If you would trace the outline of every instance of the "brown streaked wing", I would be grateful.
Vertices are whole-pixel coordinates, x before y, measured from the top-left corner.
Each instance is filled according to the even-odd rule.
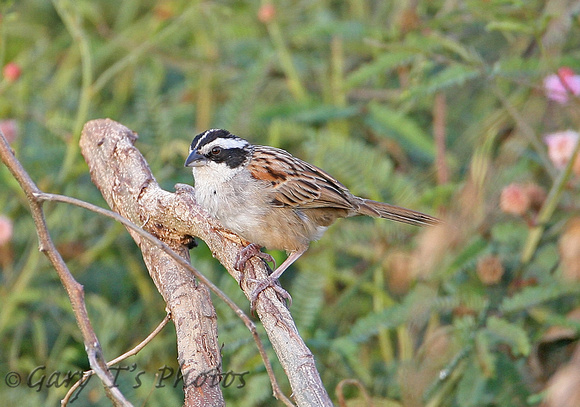
[[[271,182],[272,187],[275,191],[274,204],[280,206],[290,206],[298,208],[330,208],[353,209],[352,196],[346,187],[323,170],[297,158],[283,150],[266,146],[255,146],[253,158],[248,167],[255,178]]]

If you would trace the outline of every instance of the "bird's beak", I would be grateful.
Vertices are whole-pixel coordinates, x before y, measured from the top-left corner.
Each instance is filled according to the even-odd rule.
[[[205,165],[207,161],[207,158],[196,151],[195,150],[190,153],[185,162],[185,167],[196,167]]]

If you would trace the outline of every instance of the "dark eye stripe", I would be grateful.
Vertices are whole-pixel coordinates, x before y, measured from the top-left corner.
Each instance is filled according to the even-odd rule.
[[[251,153],[251,146],[247,141],[232,134],[229,131],[221,129],[211,129],[197,135],[192,141],[190,149],[206,156],[208,159],[217,163],[224,163],[232,169],[244,164],[248,160]]]
[[[217,163],[224,163],[231,168],[235,168],[239,166],[244,164],[247,159],[250,152],[244,149],[238,148],[234,148],[230,149],[221,149],[220,153],[216,155],[212,154],[211,152],[206,155],[208,159]]]

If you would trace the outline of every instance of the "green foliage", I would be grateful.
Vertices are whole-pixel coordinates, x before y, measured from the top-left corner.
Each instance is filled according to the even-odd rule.
[[[370,82],[386,72],[388,72],[398,67],[407,65],[413,61],[417,54],[411,50],[403,50],[385,53],[375,58],[368,63],[364,64],[352,72],[345,80],[345,84],[348,88],[352,88],[359,86],[368,81]]]
[[[517,356],[525,356],[529,355],[531,348],[529,340],[525,331],[516,325],[505,320],[493,316],[487,319],[487,331],[499,342],[503,342],[509,345],[513,354]]]
[[[22,70],[18,79],[0,78],[0,121],[15,120],[19,130],[11,145],[34,181],[45,191],[65,194],[104,206],[104,201],[92,183],[78,146],[81,126],[92,118],[111,117],[139,133],[137,144],[163,187],[172,191],[174,183],[193,181],[182,163],[193,135],[208,128],[223,127],[253,142],[278,146],[329,171],[356,194],[446,217],[446,226],[423,230],[380,220],[352,219],[337,222],[281,279],[295,301],[290,309],[315,358],[327,390],[336,404],[335,386],[343,379],[358,379],[378,405],[479,406],[524,406],[542,403],[547,374],[561,366],[531,370],[532,361],[552,359],[550,354],[537,355],[548,329],[565,328],[565,342],[577,343],[580,325],[570,312],[579,307],[580,285],[565,251],[569,221],[578,212],[579,176],[554,168],[542,137],[549,132],[580,128],[577,98],[564,105],[546,99],[542,80],[565,65],[580,73],[580,31],[575,13],[566,2],[520,1],[442,1],[394,2],[367,0],[300,2],[273,0],[276,13],[272,21],[259,21],[260,2],[237,2],[166,0],[22,0],[0,2],[0,67],[14,62]],[[18,371],[24,378],[38,366],[46,366],[46,373],[86,370],[89,366],[67,296],[47,260],[38,252],[36,236],[24,194],[5,166],[0,164],[0,214],[14,222],[10,242],[0,246],[0,375]],[[164,317],[164,305],[144,267],[138,249],[123,227],[78,208],[46,203],[47,222],[56,245],[84,289],[91,318],[107,357],[112,359],[140,342]],[[275,406],[265,371],[249,333],[230,308],[215,300],[224,371],[245,372],[245,386],[223,388],[229,406]],[[176,369],[175,331],[169,325],[143,351],[120,365],[135,370],[121,372],[119,386],[135,405],[180,405],[183,395],[180,385],[159,387],[157,374],[165,365]],[[501,211],[500,192],[509,183],[534,184],[551,194],[520,217]],[[0,396],[7,405],[56,405],[66,392],[66,387],[9,387],[2,382]],[[247,300],[202,242],[191,252],[193,264],[247,310]],[[110,405],[96,379],[79,396],[78,405]],[[291,394],[279,364],[273,364],[286,394]],[[134,389],[137,371],[144,384]],[[280,264],[285,254],[273,253]],[[346,394],[354,406],[356,395]]]
[[[526,287],[516,294],[510,297],[506,297],[502,302],[500,308],[503,312],[510,313],[508,312],[524,311],[534,306],[569,295],[577,294],[579,287],[575,284],[546,283],[541,286],[533,287]]]
[[[409,150],[418,153],[432,161],[434,157],[434,147],[433,142],[423,129],[421,128],[415,120],[407,117],[401,113],[388,108],[388,107],[371,104],[369,121],[371,126],[375,123],[375,128],[379,134],[384,134],[391,135],[401,143]]]

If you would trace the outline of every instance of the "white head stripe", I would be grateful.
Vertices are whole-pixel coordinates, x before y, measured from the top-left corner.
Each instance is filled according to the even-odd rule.
[[[243,148],[248,145],[247,141],[238,138],[232,139],[234,138],[219,138],[215,140],[204,146],[203,146],[202,150],[205,152],[210,151],[214,147],[221,147],[225,149],[236,148]]]

